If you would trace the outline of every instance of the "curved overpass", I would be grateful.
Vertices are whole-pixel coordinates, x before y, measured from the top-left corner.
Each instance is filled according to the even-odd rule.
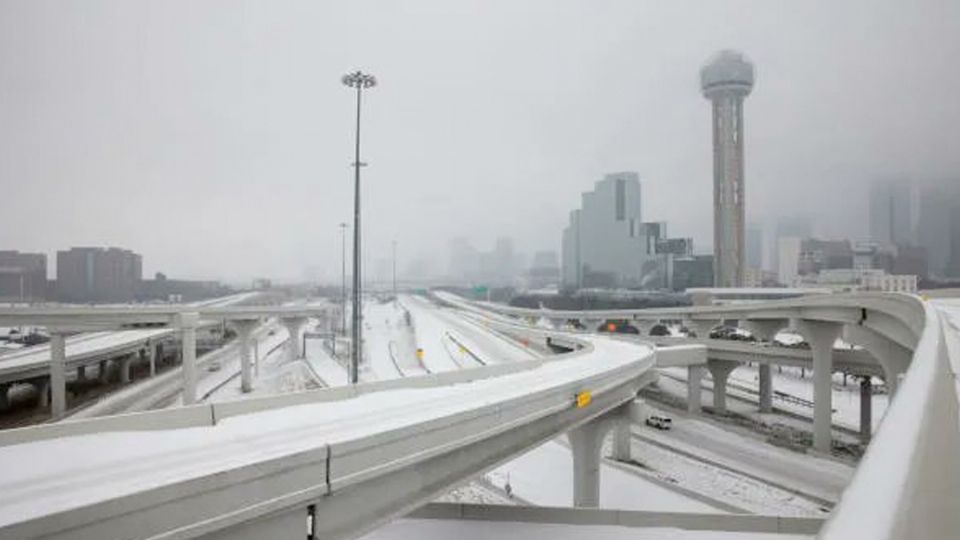
[[[130,537],[173,538],[233,538],[302,537],[304,524],[310,516],[316,538],[350,538],[415,508],[476,475],[559,434],[569,432],[574,454],[576,502],[589,505],[596,496],[601,442],[606,429],[628,412],[638,390],[653,379],[654,348],[602,337],[574,337],[581,349],[553,360],[532,360],[440,374],[288,395],[75,422],[66,422],[0,433],[0,460],[8,472],[0,476],[0,536],[12,538],[107,538]]]
[[[960,448],[960,304],[948,301],[925,301],[909,294],[855,293],[817,296],[749,304],[638,310],[560,311],[525,309],[486,303],[473,303],[473,309],[480,308],[515,317],[541,317],[556,321],[575,319],[592,323],[608,319],[640,321],[685,320],[703,330],[724,321],[733,321],[767,337],[788,326],[800,332],[811,346],[815,391],[815,447],[829,449],[830,377],[834,362],[834,344],[838,336],[863,347],[874,357],[889,382],[900,380],[899,389],[853,480],[818,537],[833,539],[862,538],[955,538],[960,530]],[[719,340],[704,340],[710,348]]]

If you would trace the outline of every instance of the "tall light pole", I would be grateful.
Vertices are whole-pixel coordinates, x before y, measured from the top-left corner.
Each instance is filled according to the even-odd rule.
[[[397,299],[397,252],[396,254],[397,243],[395,239],[392,243],[392,281],[394,300],[395,302]]]
[[[346,287],[346,231],[348,224],[342,221],[339,225],[341,232],[342,258],[341,256],[342,266],[341,306],[341,330],[342,334],[346,335],[346,304],[347,300]]]
[[[353,164],[355,171],[354,235],[353,276],[352,348],[351,353],[350,378],[351,384],[357,384],[359,366],[362,353],[361,254],[360,167],[364,165],[360,162],[360,126],[362,90],[376,85],[375,77],[358,70],[343,76],[341,80],[343,84],[356,89],[356,123],[355,160]]]

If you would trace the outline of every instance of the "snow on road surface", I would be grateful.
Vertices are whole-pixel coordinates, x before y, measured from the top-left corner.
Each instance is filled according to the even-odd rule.
[[[262,396],[318,388],[313,376],[302,362],[288,363],[289,334],[285,328],[273,326],[272,332],[261,336],[258,343],[259,365],[254,364],[253,379],[253,391],[246,393],[242,392],[239,373],[240,363],[238,354],[222,367],[218,385],[215,378],[203,386],[209,389],[199,395],[209,394],[205,401],[222,401]]]
[[[422,363],[427,370],[434,373],[459,369],[462,367],[450,356],[448,348],[445,344],[447,331],[445,322],[436,315],[434,306],[422,298],[414,296],[403,296],[401,302],[412,316],[417,347],[422,351]]]
[[[643,436],[726,466],[829,501],[837,501],[852,477],[854,469],[848,465],[831,459],[798,453],[769,444],[758,435],[751,432],[736,433],[702,419],[672,414],[673,428],[668,431],[660,431],[634,426],[632,431]]]
[[[0,447],[0,462],[8,464],[0,478],[0,526],[136,493],[148,486],[155,487],[192,479],[319,448],[333,440],[349,440],[372,436],[405,425],[430,422],[499,402],[512,402],[527,395],[650,360],[652,350],[611,340],[597,340],[593,351],[580,357],[554,361],[527,371],[460,384],[424,389],[385,390],[338,401],[293,406],[221,419],[213,426],[151,431],[101,433],[58,438]],[[555,471],[547,471],[543,476],[558,476]],[[571,477],[569,464],[563,476]]]
[[[307,341],[307,347],[305,351],[305,360],[309,367],[321,380],[326,387],[347,385],[349,381],[348,373],[345,367],[335,360],[329,354],[324,348],[322,343],[318,341]]]
[[[487,475],[492,484],[503,488],[508,481],[515,496],[537,505],[552,506],[571,506],[573,501],[573,466],[571,450],[555,441],[551,441],[499,467]],[[602,463],[601,468],[600,493],[600,507],[607,508],[638,510],[711,513],[725,513],[715,507],[673,491],[644,478],[626,472]]]
[[[416,356],[416,345],[413,330],[408,324],[407,312],[399,302],[390,301],[382,303],[369,302],[365,307],[365,320],[367,324],[365,330],[364,341],[366,348],[365,357],[378,380],[394,379],[398,377],[427,374],[426,370]]]
[[[68,362],[75,357],[95,355],[101,352],[104,357],[111,351],[120,351],[152,339],[160,339],[174,334],[174,330],[167,328],[159,329],[113,331],[109,332],[95,332],[71,336],[66,339],[66,357]],[[49,343],[22,348],[14,352],[9,352],[0,357],[0,370],[14,372],[39,366],[49,365],[50,359],[50,348]]]
[[[683,530],[671,528],[653,527],[628,527],[593,525],[576,525],[489,521],[413,519],[405,518],[386,525],[362,537],[361,540],[524,540],[745,540],[811,540],[813,536],[789,534]]]
[[[797,490],[781,484],[775,485],[766,478],[745,474],[746,466],[725,468],[719,465],[719,460],[709,460],[699,456],[695,449],[688,449],[685,456],[673,450],[681,445],[669,444],[667,448],[636,437],[631,438],[631,454],[633,459],[641,463],[644,467],[629,466],[636,472],[645,476],[650,476],[702,495],[737,507],[749,512],[768,515],[807,517],[823,517],[828,513],[822,501],[798,495]],[[646,436],[645,430],[639,430],[639,426],[634,426],[634,432]],[[604,453],[611,453],[608,447]]]
[[[447,326],[448,334],[472,353],[478,356],[483,364],[489,364],[529,360],[538,357],[527,349],[490,329],[485,327],[474,318],[467,317],[461,312],[447,308],[437,308],[436,314]]]

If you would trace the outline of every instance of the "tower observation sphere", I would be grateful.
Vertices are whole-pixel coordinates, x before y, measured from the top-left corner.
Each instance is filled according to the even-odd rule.
[[[737,51],[723,50],[712,56],[700,71],[701,86],[704,96],[712,102],[713,163],[714,173],[714,284],[719,287],[741,287],[744,283],[745,251],[744,164],[743,135],[743,100],[752,90],[754,83],[754,65]]]

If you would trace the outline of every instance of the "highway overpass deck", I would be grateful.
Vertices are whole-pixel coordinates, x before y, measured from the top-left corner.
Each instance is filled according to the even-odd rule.
[[[602,338],[590,338],[590,346],[561,360],[505,364],[465,371],[497,373],[516,372],[484,379],[430,387],[430,381],[458,380],[470,374],[455,373],[360,385],[377,391],[353,396],[357,389],[345,388],[88,421],[61,423],[0,434],[0,440],[19,443],[0,447],[0,459],[8,473],[0,476],[0,537],[92,538],[163,535],[189,537],[229,528],[279,512],[303,524],[310,504],[316,504],[315,512],[329,512],[325,525],[337,535],[370,528],[433,497],[452,486],[566,430],[633,399],[653,361],[653,348]],[[345,501],[368,486],[364,515],[348,514],[329,497],[343,492]],[[591,402],[577,408],[576,396],[585,390],[593,393]]]
[[[112,332],[100,332],[76,335],[66,339],[66,368],[71,369],[96,361],[107,356],[118,354],[142,347],[145,343],[158,341],[172,336],[176,330],[165,328],[159,329],[118,331]],[[0,384],[28,379],[49,376],[51,353],[49,345],[38,345],[0,356]]]

